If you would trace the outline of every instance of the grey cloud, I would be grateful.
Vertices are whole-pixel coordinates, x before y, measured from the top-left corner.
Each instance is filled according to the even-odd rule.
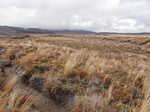
[[[150,1],[148,0],[8,0],[10,1],[5,0],[1,0],[0,7],[0,25],[11,25],[29,27],[37,27],[53,29],[80,29],[96,31],[108,31],[113,32],[111,31],[120,32],[150,32],[150,21],[149,23],[150,17]]]

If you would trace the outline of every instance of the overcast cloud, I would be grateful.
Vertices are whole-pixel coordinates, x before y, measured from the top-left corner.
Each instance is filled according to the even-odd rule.
[[[103,32],[103,31],[110,32],[150,32],[150,0],[0,0],[0,25],[20,26],[27,27],[34,27],[54,29],[80,29],[96,31]]]

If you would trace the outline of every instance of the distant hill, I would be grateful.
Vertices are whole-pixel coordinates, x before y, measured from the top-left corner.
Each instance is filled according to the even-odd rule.
[[[56,34],[54,33],[59,34],[70,33],[81,34],[85,34],[94,33],[96,32],[81,30],[49,30],[45,29],[33,28],[26,28],[18,27],[4,26],[0,26],[0,35],[13,35],[24,34],[28,33],[37,34]]]
[[[98,33],[94,32],[85,30],[69,30],[65,29],[59,30],[50,30],[46,29],[34,28],[24,28],[20,27],[4,26],[0,26],[0,35],[13,35],[28,34],[99,34],[97,35],[102,34],[104,35],[109,34],[122,34],[129,35],[127,34],[132,35],[147,34],[149,35],[150,33],[149,32],[133,33],[126,33],[110,32],[96,32]]]
[[[36,34],[41,33],[39,34],[43,33],[41,34],[46,33],[54,33],[52,31],[40,29],[34,28],[26,28],[16,27],[4,26],[0,26],[0,35],[16,35],[21,34],[32,33]]]

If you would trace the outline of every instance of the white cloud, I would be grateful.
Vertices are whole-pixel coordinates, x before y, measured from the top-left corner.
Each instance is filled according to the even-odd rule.
[[[94,22],[94,21],[87,19],[85,19],[78,15],[74,15],[72,18],[71,24],[75,27],[78,28],[78,27],[83,28],[88,28],[92,26]]]
[[[97,31],[104,31],[109,32],[107,31],[126,32],[139,32],[150,31],[150,21],[149,23],[150,17],[150,1],[148,0],[93,0],[39,0],[8,0],[10,1],[5,0],[1,0],[0,7],[0,25],[14,25],[19,26],[34,27],[38,27],[54,29],[81,29]]]

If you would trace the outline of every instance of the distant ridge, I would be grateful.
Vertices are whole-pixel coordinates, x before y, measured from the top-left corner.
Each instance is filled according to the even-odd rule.
[[[4,26],[0,26],[0,35],[16,35],[21,34],[32,33],[36,34],[39,33],[43,33],[41,34],[46,33],[54,33],[48,30],[44,30],[35,28],[24,28],[18,27]]]
[[[95,32],[83,30],[50,30],[46,29],[34,28],[25,28],[19,27],[5,26],[0,26],[0,35],[11,35],[26,34],[30,34],[28,33],[37,34],[61,34],[68,33],[72,34],[70,33],[80,34],[84,34],[95,33]]]
[[[84,30],[70,30],[66,29],[58,30],[50,30],[46,29],[34,28],[24,28],[20,27],[8,26],[0,26],[0,35],[13,35],[28,34],[105,34],[103,35],[108,34],[122,34],[129,35],[127,34],[131,35],[142,34],[140,35],[145,34],[150,34],[150,32],[132,33],[125,33],[109,32],[98,32],[98,33],[96,32]]]

